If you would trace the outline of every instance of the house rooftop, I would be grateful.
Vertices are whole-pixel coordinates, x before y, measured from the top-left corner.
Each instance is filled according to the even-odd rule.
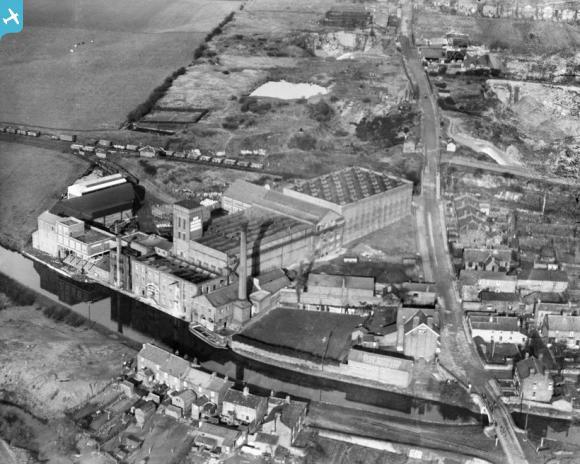
[[[466,269],[460,271],[460,274],[459,278],[462,283],[467,284],[475,284],[479,282],[479,280],[485,280],[508,281],[516,281],[518,276],[512,275],[508,275],[502,272],[487,271],[483,271],[465,270]]]
[[[555,331],[567,333],[575,332],[576,333],[580,333],[580,316],[558,315],[546,315],[546,324],[550,332]]]
[[[238,300],[238,284],[237,282],[234,284],[222,287],[212,292],[204,295],[208,300],[215,308],[220,307]]]
[[[542,363],[534,356],[529,357],[520,361],[516,365],[516,369],[520,379],[524,379],[535,373],[542,375],[544,375],[544,367]]]
[[[498,260],[505,261],[511,261],[511,249],[485,249],[469,248],[465,248],[463,252],[463,257],[464,261],[482,263],[494,258]]]
[[[244,392],[237,390],[231,389],[226,392],[224,398],[224,402],[228,402],[233,404],[251,408],[256,409],[261,405],[267,403],[267,398],[249,393],[245,394]]]
[[[214,278],[218,275],[191,264],[171,257],[164,257],[154,254],[151,254],[140,257],[135,260],[158,270],[165,272],[192,283],[197,284]]]
[[[473,315],[469,317],[472,329],[498,331],[508,331],[525,333],[521,327],[521,323],[519,317],[499,316],[485,316]]]
[[[422,324],[426,325],[435,333],[439,334],[439,330],[434,324],[434,320],[433,316],[429,316],[425,314],[422,310],[419,310],[410,318],[404,323],[404,333],[407,334],[415,329]]]
[[[518,280],[523,281],[529,280],[530,281],[540,281],[563,282],[568,282],[568,276],[566,271],[558,270],[553,270],[533,268],[529,268],[521,270],[523,271],[518,275]]]
[[[409,183],[409,181],[382,173],[358,167],[351,167],[305,181],[294,187],[294,190],[301,193],[324,200],[337,205],[347,205],[361,200],[393,189]]]
[[[482,302],[500,301],[511,302],[520,302],[520,297],[518,293],[504,292],[496,292],[484,290],[485,291],[481,291],[479,295]]]
[[[241,431],[223,426],[204,421],[203,421],[199,428],[199,433],[206,436],[222,438],[225,446],[233,446],[237,438],[241,435]],[[196,440],[197,442],[197,439],[202,437],[197,437]]]

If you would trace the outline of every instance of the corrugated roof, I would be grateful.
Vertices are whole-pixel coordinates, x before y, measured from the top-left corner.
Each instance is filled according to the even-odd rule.
[[[346,205],[395,188],[405,184],[410,184],[410,182],[400,178],[358,167],[351,167],[315,178],[304,181],[293,189],[299,192],[314,197],[319,198],[338,205]]]
[[[49,212],[62,216],[70,216],[87,221],[91,221],[104,216],[128,210],[134,210],[137,205],[136,202],[137,198],[132,183],[126,183],[88,193],[83,196],[59,201]]]
[[[524,333],[521,327],[519,318],[515,317],[508,317],[494,316],[490,317],[486,316],[474,316],[470,316],[470,320],[472,328],[480,330],[505,331],[519,332]]]

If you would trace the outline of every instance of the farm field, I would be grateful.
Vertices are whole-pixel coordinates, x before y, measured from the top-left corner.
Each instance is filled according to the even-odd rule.
[[[3,77],[3,84],[0,88],[0,121],[43,127],[82,130],[105,130],[118,128],[129,111],[145,100],[151,91],[176,69],[191,63],[194,49],[202,42],[206,34],[231,12],[238,9],[240,1],[176,0],[169,2],[162,0],[112,2],[104,0],[29,0],[27,4],[26,25],[22,33],[4,37],[0,44],[0,72]]]
[[[91,166],[85,160],[55,151],[36,147],[4,142],[0,142],[0,242],[9,246],[21,248],[30,240],[31,233],[37,228],[37,216],[43,211],[53,206],[67,187],[83,174]]]

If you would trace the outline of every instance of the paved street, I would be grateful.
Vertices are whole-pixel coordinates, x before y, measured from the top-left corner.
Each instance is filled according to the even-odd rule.
[[[529,455],[526,457],[514,428],[512,419],[507,409],[487,385],[491,377],[483,368],[473,345],[468,338],[464,329],[464,320],[454,281],[455,280],[447,248],[444,219],[437,196],[437,185],[439,181],[439,135],[440,125],[434,97],[416,49],[411,45],[412,29],[412,3],[403,6],[403,30],[408,31],[409,37],[401,39],[402,49],[407,61],[408,71],[417,83],[418,89],[418,100],[422,116],[422,135],[425,152],[425,162],[421,195],[416,200],[418,234],[423,237],[427,245],[426,251],[419,243],[425,266],[431,269],[425,269],[425,275],[433,276],[444,307],[441,316],[442,333],[441,340],[441,362],[467,384],[472,384],[475,392],[486,395],[492,402],[499,404],[493,410],[493,417],[496,424],[496,430],[503,449],[510,464],[518,464],[528,462]]]

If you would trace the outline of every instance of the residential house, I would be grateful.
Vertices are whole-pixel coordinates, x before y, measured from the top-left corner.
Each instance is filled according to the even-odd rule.
[[[463,257],[464,269],[473,270],[478,271],[476,270],[495,271],[493,272],[502,271],[506,272],[510,270],[512,250],[510,249],[498,249],[476,248],[465,248],[463,251]]]
[[[557,270],[539,269],[527,267],[518,275],[517,284],[517,288],[528,292],[561,293],[565,292],[568,287],[568,276],[566,271]]]
[[[234,382],[230,381],[227,377],[223,378],[218,377],[214,372],[210,374],[194,367],[190,367],[185,374],[182,383],[182,388],[186,389],[190,389],[195,392],[198,398],[203,397],[207,398],[208,400],[218,406],[221,405],[226,392],[233,387]]]
[[[148,158],[154,158],[159,153],[158,149],[149,145],[142,147],[139,149],[139,153],[141,157]]]
[[[484,271],[460,270],[459,280],[461,285],[462,300],[479,301],[478,295],[482,290],[486,290],[494,292],[515,293],[517,284],[517,277],[514,275],[508,275],[503,272]]]
[[[259,451],[263,455],[274,456],[278,446],[279,440],[278,435],[273,433],[272,434],[261,432],[259,432],[248,440],[248,444]]]
[[[171,404],[180,409],[182,415],[187,415],[190,411],[193,404],[197,400],[197,395],[191,390],[187,389],[182,391],[175,395],[171,397]]]
[[[553,395],[553,380],[547,370],[545,370],[543,365],[535,356],[531,356],[515,364],[517,365],[514,374],[514,382],[519,393],[522,399],[526,400],[542,402],[550,402]]]
[[[166,415],[173,418],[177,420],[181,419],[183,416],[183,410],[179,407],[173,404],[168,404],[167,406],[166,404],[164,411],[165,415]]]
[[[398,327],[397,350],[402,351],[405,355],[414,359],[423,359],[427,361],[433,360],[439,351],[439,328],[433,324],[433,316],[428,316],[421,310],[417,310],[414,315],[406,320],[403,319]]]
[[[142,401],[135,406],[134,413],[137,425],[140,427],[143,427],[144,423],[156,412],[157,406],[155,402],[151,401]]]
[[[214,417],[218,416],[218,406],[214,403],[210,401],[208,397],[204,396],[198,396],[191,406],[191,418],[195,420],[199,420],[201,418],[205,418]]]
[[[267,409],[267,398],[251,394],[248,387],[244,387],[243,391],[231,389],[226,392],[222,405],[221,418],[225,423],[238,425],[240,424],[251,425],[256,428],[261,422],[265,416]]]
[[[437,291],[435,283],[404,282],[393,286],[395,290],[401,299],[404,306],[423,307],[435,307],[437,300]]]
[[[578,308],[577,306],[572,304],[570,301],[567,293],[552,293],[535,292],[527,294],[523,298],[524,303],[530,307],[533,314],[536,327],[541,327],[543,323],[545,316],[549,314],[554,315],[572,315]]]
[[[467,319],[472,338],[479,337],[485,342],[490,343],[494,341],[498,343],[510,343],[518,345],[525,345],[528,339],[527,335],[523,329],[520,318],[511,316],[492,316],[470,315]]]
[[[553,246],[543,246],[537,256],[535,257],[533,267],[537,269],[546,269],[554,271],[559,269],[558,261],[556,251]]]
[[[477,0],[457,0],[456,5],[456,9],[459,14],[468,15],[470,16],[475,14],[478,9],[478,4]]]
[[[194,439],[194,444],[199,448],[220,453],[230,453],[245,443],[247,436],[243,431],[207,422],[201,422]]]
[[[397,341],[397,311],[399,305],[394,306],[378,307],[374,310],[372,315],[365,321],[364,328],[368,331],[361,341],[361,346],[368,348],[376,348],[388,346],[395,348]]]
[[[514,363],[521,359],[521,354],[518,346],[512,343],[485,342],[481,337],[474,337],[473,341],[483,362],[485,369],[505,371],[510,373],[513,371]]]
[[[544,318],[541,330],[542,337],[548,340],[549,343],[564,343],[569,348],[580,348],[580,316],[558,315],[551,315],[547,314]]]
[[[172,354],[150,343],[145,343],[137,356],[137,367],[140,374],[145,380],[154,381],[165,385],[174,390],[180,390],[182,386],[182,380],[190,366],[188,362],[182,358]]]
[[[518,314],[522,311],[523,307],[521,303],[521,298],[519,294],[514,292],[497,292],[485,290],[479,293],[480,301],[480,310],[495,313],[514,313]]]
[[[305,423],[308,407],[308,403],[292,400],[288,396],[284,399],[278,398],[271,396],[268,400],[268,409],[267,416],[264,420],[262,431],[269,433],[276,433],[280,438],[279,445],[288,448],[292,446],[303,428]]]

